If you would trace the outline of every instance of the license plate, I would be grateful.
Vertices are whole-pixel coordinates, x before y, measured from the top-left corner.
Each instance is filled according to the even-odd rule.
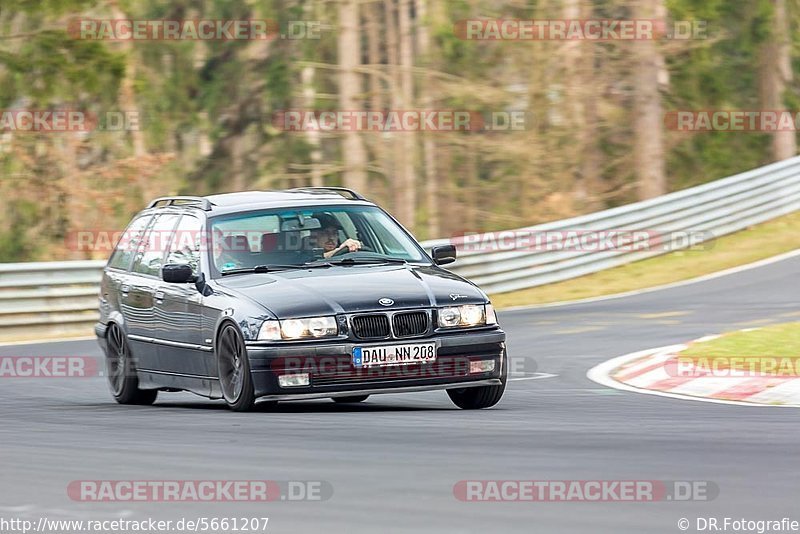
[[[415,363],[424,363],[436,361],[436,348],[435,343],[426,343],[424,344],[384,345],[379,346],[357,347],[353,347],[353,363],[355,367],[366,367],[389,366],[405,365]]]

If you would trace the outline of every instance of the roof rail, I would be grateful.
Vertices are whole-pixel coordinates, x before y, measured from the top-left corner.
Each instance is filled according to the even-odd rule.
[[[350,200],[368,200],[357,192],[351,189],[343,187],[323,186],[307,186],[309,187],[304,187],[289,189],[289,191],[306,192],[330,192],[338,194]]]
[[[186,205],[191,206],[196,205],[205,211],[211,211],[211,204],[209,200],[203,197],[191,196],[171,196],[169,197],[161,197],[154,200],[146,207],[148,208],[165,207],[171,206]]]

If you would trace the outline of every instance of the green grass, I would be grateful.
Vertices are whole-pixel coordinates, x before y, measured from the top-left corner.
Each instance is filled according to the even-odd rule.
[[[679,359],[690,361],[696,365],[707,368],[747,370],[768,375],[780,376],[782,375],[797,376],[800,362],[800,323],[796,322],[769,326],[753,330],[733,332],[713,340],[691,344],[689,348],[679,354]]]
[[[514,292],[490,295],[495,307],[500,308],[574,300],[609,295],[681,281],[750,263],[797,249],[800,232],[800,211],[715,240],[707,250],[694,250],[678,251],[566,281]]]
[[[695,357],[758,357],[762,356],[777,357],[791,357],[800,358],[800,321],[769,326],[747,331],[739,331],[727,334],[709,341],[694,343],[686,350],[680,353],[682,356]]]

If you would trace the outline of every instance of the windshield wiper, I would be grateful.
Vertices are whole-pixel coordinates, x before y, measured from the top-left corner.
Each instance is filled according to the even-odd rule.
[[[331,265],[349,265],[372,264],[383,264],[387,263],[394,264],[405,264],[408,262],[404,259],[398,258],[376,258],[356,258],[330,259],[326,262]]]
[[[272,264],[268,265],[260,265],[252,267],[240,268],[221,271],[221,275],[224,276],[232,274],[251,273],[266,273],[287,270],[291,270],[322,267],[328,267],[331,265],[319,264]]]

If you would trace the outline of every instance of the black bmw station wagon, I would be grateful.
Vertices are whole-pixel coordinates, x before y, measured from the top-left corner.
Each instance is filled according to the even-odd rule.
[[[100,319],[94,330],[106,357],[107,374],[113,397],[121,404],[152,404],[160,391],[187,391],[226,402],[232,410],[249,411],[258,398],[265,402],[321,398],[347,403],[361,402],[374,394],[445,389],[458,408],[477,409],[494,406],[504,393],[507,374],[506,339],[486,294],[473,284],[440,266],[456,261],[454,245],[435,246],[429,255],[392,216],[354,191],[342,188],[306,188],[283,191],[243,192],[200,197],[168,197],[155,200],[132,220],[104,269],[100,294]]]

